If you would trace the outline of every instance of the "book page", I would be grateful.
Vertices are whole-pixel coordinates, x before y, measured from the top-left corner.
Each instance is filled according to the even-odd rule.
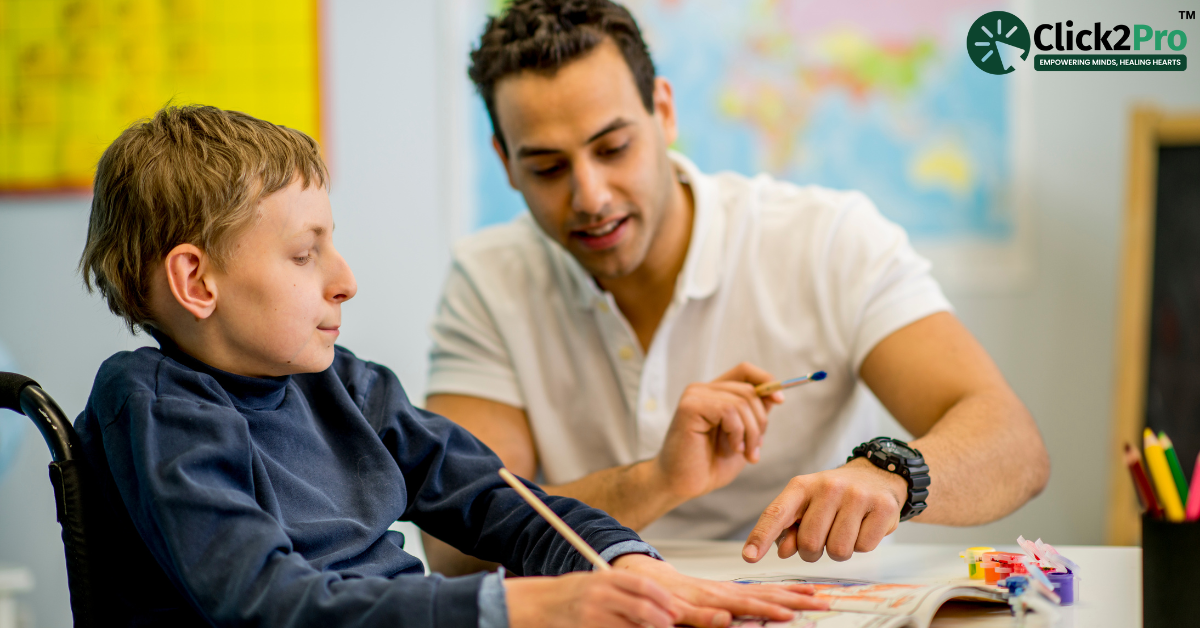
[[[909,625],[910,618],[891,615],[881,615],[862,613],[830,611],[806,611],[799,613],[791,622],[772,622],[760,619],[736,619],[730,626],[741,628],[897,628]]]
[[[879,584],[844,586],[824,584],[814,584],[816,596],[829,601],[831,610],[890,615],[914,615],[923,602],[945,587],[941,585]]]
[[[949,598],[960,597],[980,600],[1003,601],[1002,595],[973,585],[959,586],[947,583],[922,585],[877,583],[840,579],[783,575],[739,578],[736,582],[749,585],[770,584],[811,584],[815,589],[815,595],[829,602],[831,610],[820,612],[808,611],[800,613],[790,622],[773,622],[745,619],[736,620],[733,625],[741,627],[791,628],[898,628],[906,626],[927,626],[939,607]]]
[[[734,582],[745,584],[811,584],[816,590],[815,595],[828,601],[832,610],[885,615],[913,615],[925,600],[939,591],[947,588],[946,584],[928,584],[924,585],[879,583],[855,580],[783,575],[743,577]]]

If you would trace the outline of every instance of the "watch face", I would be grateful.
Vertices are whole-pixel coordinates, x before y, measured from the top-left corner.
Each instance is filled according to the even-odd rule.
[[[903,458],[914,458],[920,456],[913,449],[897,441],[889,440],[880,443],[880,450],[885,453],[897,455]]]

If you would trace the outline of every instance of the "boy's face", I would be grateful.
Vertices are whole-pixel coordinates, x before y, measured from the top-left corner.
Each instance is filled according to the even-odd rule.
[[[671,200],[675,174],[666,150],[677,134],[669,85],[661,78],[656,81],[653,112],[647,112],[633,75],[616,44],[608,39],[582,57],[567,64],[551,75],[527,71],[498,81],[494,104],[498,123],[506,140],[507,154],[496,144],[496,149],[505,166],[512,186],[521,192],[532,215],[543,231],[572,254],[592,275],[602,280],[624,277],[640,268],[659,231]]]
[[[331,365],[341,320],[340,304],[356,295],[356,281],[347,263],[334,247],[332,239],[333,223],[327,190],[313,185],[304,190],[298,181],[260,201],[260,219],[240,235],[225,272],[216,271],[217,303],[212,320],[233,372],[254,376],[273,376],[322,371]]]

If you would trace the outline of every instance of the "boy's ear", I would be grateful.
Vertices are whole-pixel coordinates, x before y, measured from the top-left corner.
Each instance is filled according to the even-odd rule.
[[[165,261],[166,278],[172,295],[177,303],[198,319],[206,319],[215,311],[217,300],[217,287],[213,276],[211,260],[205,252],[191,244],[181,244],[172,249],[167,255]]]

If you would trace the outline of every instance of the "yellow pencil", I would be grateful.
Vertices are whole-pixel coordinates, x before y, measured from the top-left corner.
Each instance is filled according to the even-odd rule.
[[[1181,522],[1185,520],[1183,506],[1162,446],[1151,430],[1146,428],[1144,435],[1145,458],[1160,501],[1165,512],[1167,520],[1173,522]]]
[[[603,571],[611,569],[610,565],[566,523],[512,474],[506,468],[500,468],[499,474],[521,497],[579,552],[589,560],[598,571]]]

